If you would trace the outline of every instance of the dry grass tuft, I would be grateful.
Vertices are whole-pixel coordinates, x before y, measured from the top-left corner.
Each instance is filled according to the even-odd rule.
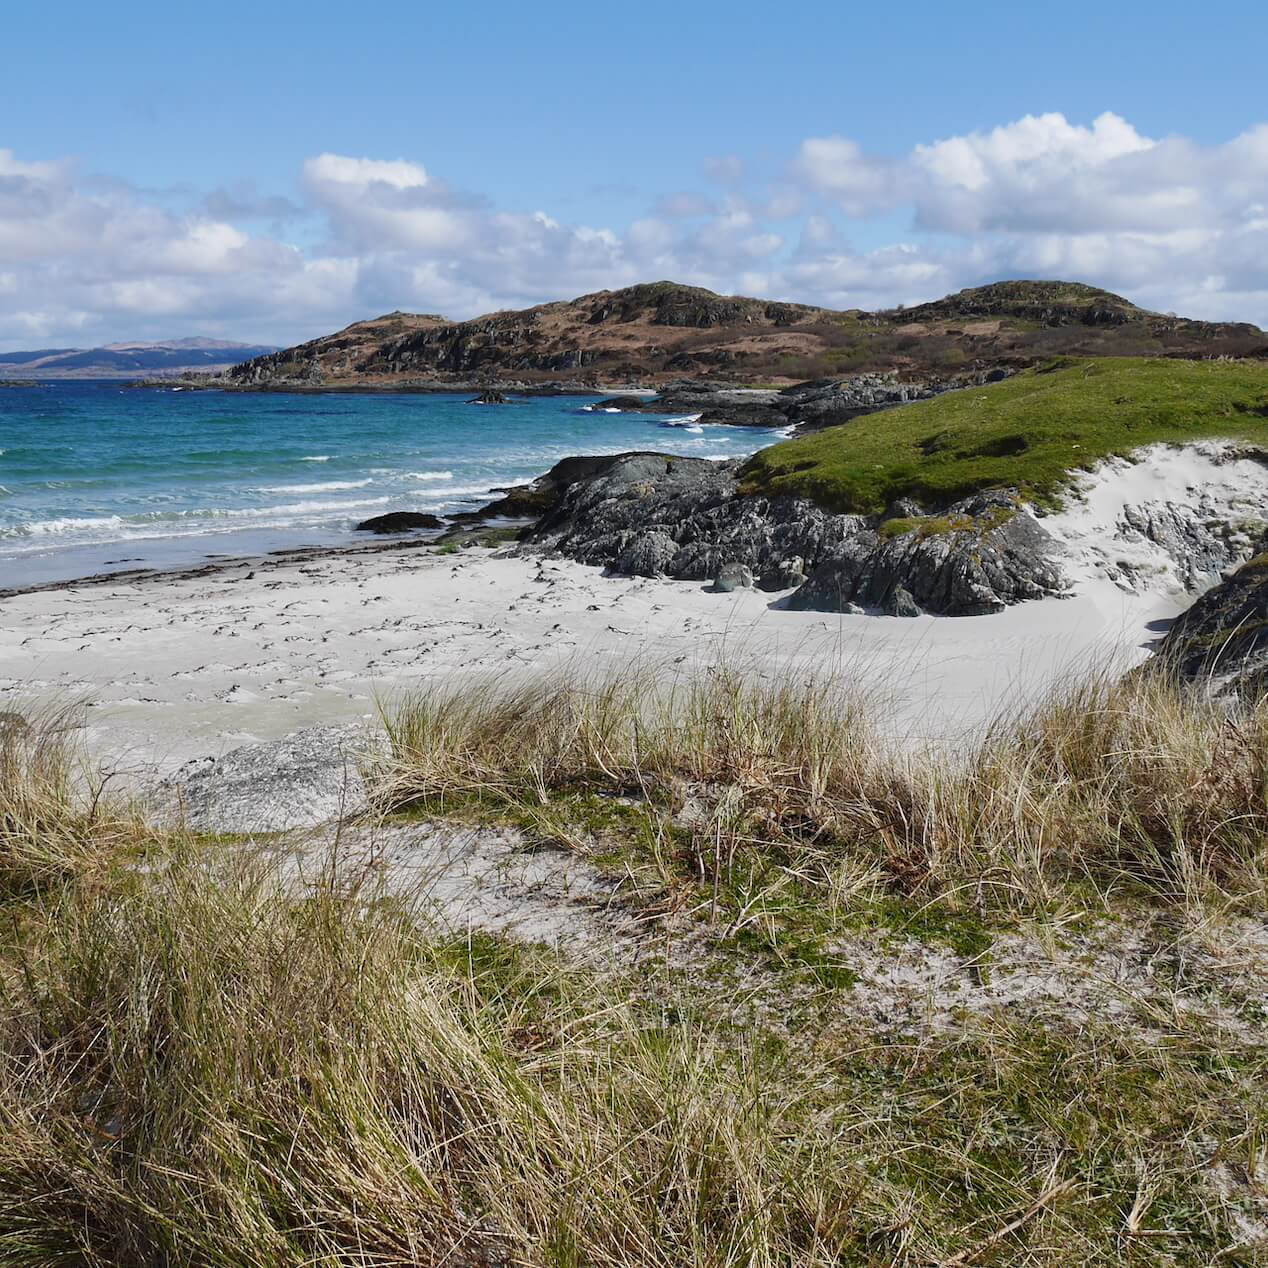
[[[203,865],[176,859],[163,873],[111,891],[81,890],[43,911],[38,948],[29,948],[0,1017],[4,1060],[0,1082],[0,1263],[151,1264],[662,1264],[832,1261],[815,1227],[815,1203],[840,1204],[849,1173],[835,1174],[802,1127],[808,1092],[777,1079],[768,1095],[762,1062],[750,1048],[727,1048],[708,1025],[652,1026],[632,1008],[547,960],[521,961],[489,944],[437,945],[399,910],[348,900],[327,888],[303,903],[285,899],[265,873],[212,873]]]
[[[1262,894],[1268,821],[1268,703],[1253,704],[1236,716],[1155,674],[1120,680],[1096,676],[1054,695],[1024,715],[1001,719],[967,756],[916,754],[882,742],[868,703],[832,681],[766,683],[719,671],[661,688],[644,675],[587,684],[564,675],[525,683],[443,685],[406,701],[388,721],[393,757],[376,777],[384,807],[478,798],[526,808],[579,792],[636,794],[674,819],[686,801],[704,805],[713,830],[725,819],[735,848],[764,851],[831,870],[843,862],[874,866],[902,893],[937,891],[969,883],[1003,901],[1041,901],[1055,883],[1090,878],[1103,887],[1146,885],[1154,894],[1191,897],[1210,887]]]
[[[106,860],[127,841],[144,832],[137,818],[106,796],[106,778],[90,770],[76,748],[74,718],[66,711],[28,718],[12,712],[0,717],[0,896],[10,895],[55,882]]]

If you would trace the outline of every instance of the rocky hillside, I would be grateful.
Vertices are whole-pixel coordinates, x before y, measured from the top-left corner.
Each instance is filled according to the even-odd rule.
[[[1268,470],[1268,367],[1251,363],[1116,359],[1044,366],[999,383],[894,408],[759,451],[748,461],[719,463],[659,454],[629,454],[560,466],[534,485],[489,508],[487,514],[540,514],[525,540],[618,573],[708,581],[725,590],[753,586],[787,595],[790,607],[826,611],[878,611],[901,616],[979,614],[1100,580],[1124,589],[1196,595],[1249,555],[1263,527]]]
[[[1250,324],[1200,322],[1147,312],[1119,296],[1073,282],[1000,282],[907,310],[841,312],[803,305],[715,294],[700,288],[661,281],[454,323],[433,315],[390,314],[290,349],[249,360],[230,373],[242,388],[396,386],[407,384],[494,382],[534,385],[562,379],[578,385],[625,382],[661,384],[679,378],[704,377],[738,383],[784,383],[876,373],[913,377],[970,375],[1024,367],[1059,354],[1203,357],[1268,355],[1268,336]]]

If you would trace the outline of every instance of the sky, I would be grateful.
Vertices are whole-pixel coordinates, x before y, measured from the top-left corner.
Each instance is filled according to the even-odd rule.
[[[649,0],[641,4],[513,3],[217,3],[11,5],[0,19],[0,351],[194,335],[289,344],[395,308],[463,317],[662,278],[739,293],[850,308],[910,304],[1003,277],[1048,277],[1093,282],[1159,311],[1268,324],[1268,94],[1262,90],[1268,7],[1237,0],[1067,3],[752,4]]]

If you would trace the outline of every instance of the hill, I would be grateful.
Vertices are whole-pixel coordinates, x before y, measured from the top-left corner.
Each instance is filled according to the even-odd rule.
[[[248,344],[194,337],[156,342],[122,342],[89,349],[61,348],[0,352],[0,376],[40,379],[132,377],[139,373],[158,375],[222,371],[244,359],[272,353],[276,349],[269,345]]]
[[[304,344],[247,361],[230,372],[240,387],[386,387],[411,383],[516,381],[529,386],[563,377],[579,383],[661,383],[683,377],[785,383],[874,372],[945,377],[1003,368],[1021,368],[1057,356],[1242,356],[1268,351],[1268,336],[1251,324],[1202,322],[1148,312],[1111,293],[1073,282],[1010,281],[965,291],[919,307],[878,312],[832,310],[806,305],[716,294],[701,288],[660,281],[455,323],[434,315],[389,314]]]
[[[1176,444],[1209,439],[1246,440],[1268,450],[1268,364],[1124,358],[1086,361],[1059,360],[988,387],[947,393],[841,427],[835,427],[759,450],[741,473],[748,491],[803,496],[833,510],[875,514],[902,497],[937,509],[983,490],[1010,487],[1035,500],[1048,500],[1076,469],[1159,442]]]

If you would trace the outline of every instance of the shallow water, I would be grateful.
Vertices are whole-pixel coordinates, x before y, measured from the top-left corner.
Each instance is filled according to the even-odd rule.
[[[504,406],[473,406],[466,396],[422,394],[249,394],[127,389],[114,382],[78,382],[0,391],[0,588],[126,568],[188,565],[210,556],[352,542],[354,522],[391,510],[451,512],[479,507],[497,487],[525,482],[568,455],[651,449],[709,458],[736,457],[772,442],[775,434],[755,429],[663,425],[671,417],[586,410],[598,397],[532,397]]]

